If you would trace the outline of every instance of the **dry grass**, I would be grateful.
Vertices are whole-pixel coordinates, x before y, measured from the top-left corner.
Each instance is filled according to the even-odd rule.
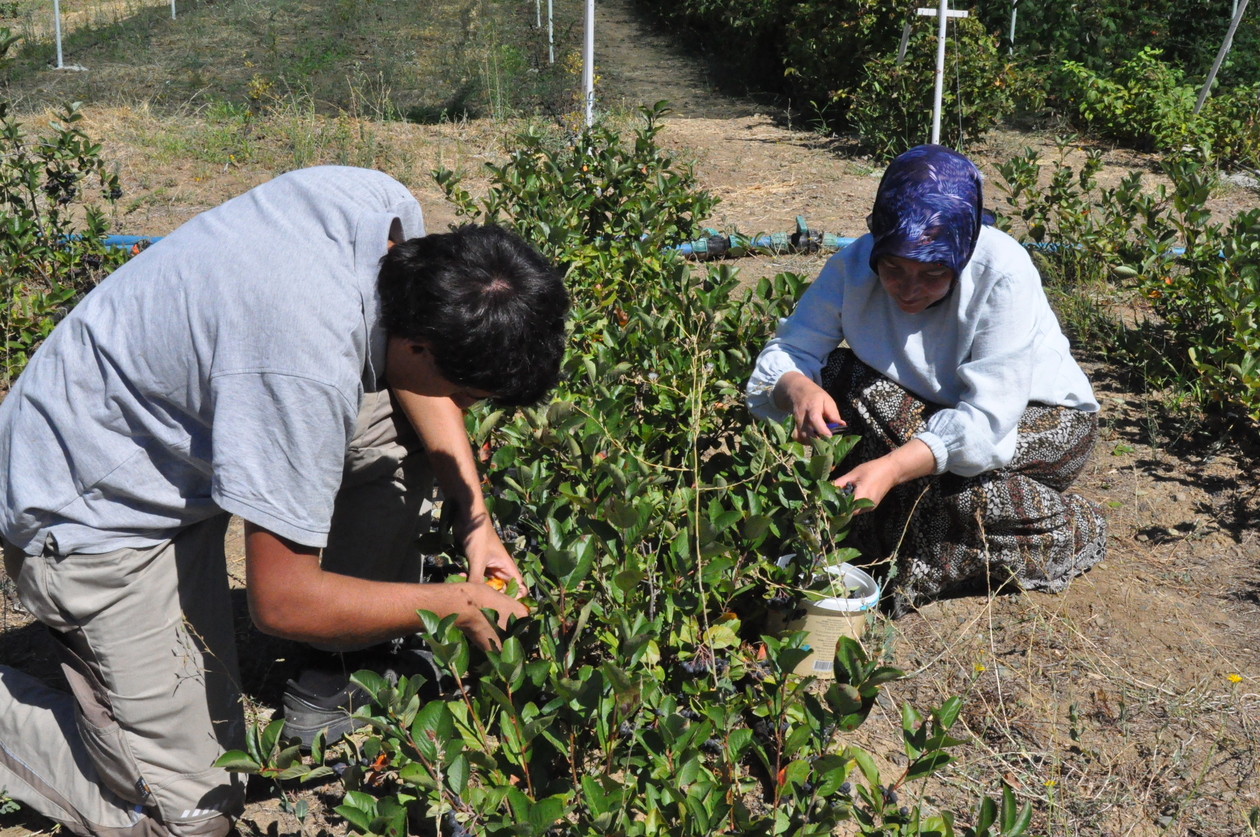
[[[171,20],[169,5],[135,0],[68,0],[63,5],[64,61],[87,68],[85,72],[52,71],[51,12],[48,0],[6,0],[0,4],[0,22],[25,38],[13,69],[9,95],[25,110],[36,112],[53,103],[70,100],[135,107],[142,102],[158,112],[179,114],[215,103],[256,108],[277,99],[306,101],[320,113],[344,112],[377,119],[408,117],[424,121],[485,115],[502,118],[519,105],[562,107],[572,80],[570,66],[545,64],[545,35],[531,28],[533,8],[497,0],[436,0],[417,5],[364,0],[180,0],[179,19]],[[559,0],[556,4],[560,56],[572,51],[573,23],[580,10],[575,0]]]

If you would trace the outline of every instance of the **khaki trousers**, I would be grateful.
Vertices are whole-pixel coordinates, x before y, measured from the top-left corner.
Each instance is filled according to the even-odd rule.
[[[224,548],[226,513],[183,529],[172,540],[146,549],[123,549],[101,554],[59,554],[52,548],[32,557],[5,543],[4,562],[26,608],[52,630],[71,693],[63,692],[15,669],[0,666],[0,790],[79,835],[174,835],[178,837],[223,837],[243,808],[244,778],[211,766],[226,749],[243,749],[245,730]],[[332,571],[379,580],[416,580],[419,576],[418,535],[431,510],[433,477],[417,438],[386,393],[365,395],[321,565]]]

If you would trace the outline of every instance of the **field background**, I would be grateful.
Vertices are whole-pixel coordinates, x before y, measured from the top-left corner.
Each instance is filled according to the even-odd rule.
[[[1260,803],[1260,486],[1256,481],[1257,435],[1239,419],[1169,419],[1160,393],[1138,392],[1099,346],[1088,363],[1102,407],[1103,433],[1079,489],[1108,509],[1111,538],[1109,558],[1059,596],[1027,595],[965,598],[935,603],[895,623],[879,623],[867,639],[913,676],[895,685],[857,738],[888,764],[900,760],[896,704],[966,694],[964,721],[974,740],[957,766],[925,792],[941,804],[963,804],[1003,777],[1037,807],[1036,829],[1048,834],[1247,835],[1246,813]],[[164,235],[193,215],[284,171],[321,162],[377,167],[399,178],[421,199],[431,231],[455,221],[428,172],[439,164],[466,172],[473,193],[483,184],[481,164],[500,158],[506,137],[530,120],[573,126],[580,8],[573,2],[557,2],[557,64],[549,67],[531,3],[370,0],[196,0],[171,21],[167,5],[67,0],[66,62],[84,71],[50,71],[48,2],[0,2],[1,22],[29,38],[9,80],[9,96],[34,130],[62,100],[83,100],[87,129],[118,169],[125,192],[112,223],[116,233]],[[711,226],[750,232],[790,230],[797,214],[831,233],[860,235],[881,172],[847,143],[811,132],[790,111],[723,89],[687,46],[643,23],[626,0],[600,0],[597,31],[598,95],[610,118],[630,124],[634,105],[668,98],[676,108],[663,135],[665,143],[694,164],[702,185],[722,198]],[[241,613],[245,685],[261,715],[269,713],[293,668],[286,648],[254,633]],[[0,662],[52,673],[43,633],[6,596]],[[968,151],[986,171],[1030,144],[1050,154],[1053,136],[1003,130]],[[300,830],[259,784],[240,830],[249,834],[292,834]],[[1111,184],[1135,167],[1157,182],[1154,159],[1123,149],[1108,149],[1101,181]],[[816,273],[821,257],[743,259],[738,266],[749,279],[785,270]],[[1225,184],[1212,200],[1218,217],[1260,205],[1260,190]],[[335,784],[307,793],[317,812],[304,831],[344,833],[347,826],[327,811]],[[4,819],[3,837],[50,831],[48,823],[18,814]],[[239,537],[229,544],[241,580]]]

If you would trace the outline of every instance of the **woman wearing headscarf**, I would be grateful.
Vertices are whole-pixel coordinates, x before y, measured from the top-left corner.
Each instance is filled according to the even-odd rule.
[[[1072,357],[1030,257],[1013,238],[985,223],[980,173],[967,158],[942,146],[926,145],[904,152],[889,165],[879,186],[867,234],[832,258],[760,355],[747,390],[749,408],[757,416],[778,421],[792,414],[798,441],[842,430],[862,436],[846,463],[859,463],[834,481],[875,505],[855,518],[848,542],[870,563],[888,562],[894,613],[943,595],[1015,584],[1024,589],[1056,592],[1105,555],[1106,523],[1094,503],[1066,491],[1083,468],[1096,438],[1098,406],[1089,381]]]

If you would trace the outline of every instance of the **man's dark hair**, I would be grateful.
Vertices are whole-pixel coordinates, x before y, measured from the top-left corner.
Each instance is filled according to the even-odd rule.
[[[547,260],[519,237],[497,226],[465,225],[445,234],[433,234],[394,245],[382,260],[378,281],[383,326],[390,336],[430,343],[439,372],[451,383],[492,393],[496,401],[510,407],[535,403],[556,385],[565,344],[565,320],[570,303],[561,276]]]

